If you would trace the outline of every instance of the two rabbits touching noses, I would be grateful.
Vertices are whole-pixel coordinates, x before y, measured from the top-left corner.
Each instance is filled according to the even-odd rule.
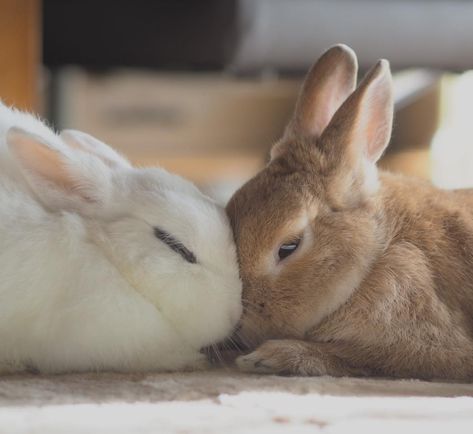
[[[473,190],[446,191],[435,188],[430,183],[377,170],[376,163],[389,143],[393,119],[392,78],[387,60],[379,60],[357,86],[357,59],[352,49],[340,44],[329,49],[310,69],[283,137],[272,148],[269,164],[235,193],[224,209],[184,179],[158,168],[136,168],[110,147],[85,133],[67,130],[58,135],[35,117],[1,105],[0,114],[0,373],[33,370],[46,373],[95,370],[137,371],[195,369],[208,366],[202,350],[229,337],[248,349],[235,363],[242,371],[289,375],[384,376],[467,381],[473,379]]]

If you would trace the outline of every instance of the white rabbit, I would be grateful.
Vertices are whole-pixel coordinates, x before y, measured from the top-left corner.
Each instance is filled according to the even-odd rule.
[[[231,333],[241,314],[241,287],[233,238],[224,210],[204,195],[190,182],[157,168],[137,169],[105,144],[86,134],[75,131],[65,131],[59,136],[31,115],[8,108],[0,103],[0,374],[31,369],[46,373],[94,370],[134,371],[153,370],[171,370],[201,367],[206,361],[199,349],[219,341]]]

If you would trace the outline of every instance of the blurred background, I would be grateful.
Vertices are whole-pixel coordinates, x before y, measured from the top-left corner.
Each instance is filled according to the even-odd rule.
[[[214,195],[224,198],[264,165],[271,145],[280,135],[292,111],[301,80],[309,67],[320,54],[333,44],[342,42],[351,46],[358,54],[362,74],[380,57],[389,59],[394,70],[396,113],[392,144],[381,162],[382,167],[431,179],[441,187],[473,186],[473,121],[470,115],[473,95],[473,31],[473,1],[465,0],[198,0],[0,0],[0,96],[6,103],[37,112],[56,128],[73,128],[83,130],[109,143],[140,165],[160,165],[189,178]]]

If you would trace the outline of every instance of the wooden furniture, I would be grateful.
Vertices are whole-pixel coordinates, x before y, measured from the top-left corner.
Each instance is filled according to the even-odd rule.
[[[161,165],[202,185],[213,185],[229,181],[233,184],[241,183],[256,173],[264,164],[268,157],[270,147],[281,135],[290,116],[299,91],[300,79],[238,77],[212,73],[171,74],[133,70],[120,70],[97,74],[78,68],[65,68],[56,75],[57,102],[54,120],[57,128],[75,128],[89,132],[115,147],[138,165]],[[437,128],[439,103],[438,74],[413,68],[394,74],[395,109],[396,113],[391,145],[380,163],[383,168],[430,178],[431,174],[429,153],[431,140]]]
[[[37,110],[39,101],[38,96],[38,76],[40,60],[41,34],[41,4],[40,0],[0,0],[0,97],[6,104],[11,105],[27,110]]]

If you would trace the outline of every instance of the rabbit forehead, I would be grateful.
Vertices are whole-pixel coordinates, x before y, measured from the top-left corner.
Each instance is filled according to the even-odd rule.
[[[125,172],[119,172],[121,181],[125,183],[132,195],[138,194],[145,194],[172,191],[186,193],[198,196],[204,196],[193,183],[177,175],[170,173],[163,169],[159,168],[135,168]]]
[[[127,208],[121,212],[139,219],[170,234],[195,253],[200,261],[206,260],[225,265],[236,262],[231,248],[234,244],[231,229],[224,209],[199,191],[193,184],[186,180],[158,169],[148,169],[144,170],[135,170],[129,173],[123,181],[123,188],[117,188],[118,195],[121,196],[122,208]],[[222,253],[216,254],[217,250]]]
[[[205,223],[213,223],[221,225],[228,225],[224,210],[210,199],[201,193],[191,182],[179,177],[158,169],[148,170],[144,172],[138,172],[132,173],[131,187],[128,192],[130,202],[135,206],[131,211],[161,218],[170,225],[191,219],[193,228]]]
[[[314,219],[322,207],[322,202],[317,196],[308,182],[309,178],[306,174],[297,172],[276,176],[267,168],[241,188],[232,198],[227,206],[227,210],[236,240],[241,262],[255,263],[255,256],[263,256],[278,243],[283,242],[285,237],[296,235],[304,229],[310,221]]]

